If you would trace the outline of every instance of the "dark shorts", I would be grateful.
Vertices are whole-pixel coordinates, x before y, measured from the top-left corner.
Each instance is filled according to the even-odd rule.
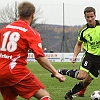
[[[86,52],[85,56],[84,57],[82,63],[82,67],[81,65],[80,69],[83,70],[87,71],[92,78],[94,78],[98,77],[98,76],[100,72],[100,56],[94,55],[91,54]]]

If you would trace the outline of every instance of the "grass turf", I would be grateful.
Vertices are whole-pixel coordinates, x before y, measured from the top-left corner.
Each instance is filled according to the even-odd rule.
[[[79,80],[72,78],[71,78],[67,76],[64,77],[66,77],[66,81],[64,82],[59,82],[56,78],[52,78],[50,77],[50,73],[46,70],[41,67],[37,62],[30,62],[28,63],[28,67],[32,72],[33,73],[34,73],[46,87],[47,91],[51,94],[52,100],[65,100],[64,97],[65,93],[71,89],[78,81],[79,83]],[[90,96],[93,91],[98,90],[99,90],[99,86],[100,82],[99,77],[97,79],[92,81],[92,82],[88,87],[85,93],[85,97],[81,98],[83,97],[74,98],[73,100],[90,100]],[[74,66],[73,68],[70,62],[52,62],[52,63],[56,69],[64,68],[71,69],[77,68],[77,70],[80,63],[76,62],[75,64],[75,68]],[[18,97],[18,100],[26,100],[20,97]],[[34,97],[29,100],[38,100],[36,99]],[[0,95],[0,100],[2,100],[2,98]]]

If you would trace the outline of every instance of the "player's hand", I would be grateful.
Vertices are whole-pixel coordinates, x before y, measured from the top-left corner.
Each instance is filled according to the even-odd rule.
[[[74,64],[76,61],[76,57],[73,57],[72,60],[72,65],[74,68]]]
[[[60,82],[64,82],[66,79],[64,76],[57,72],[54,76],[55,77],[58,79],[59,79]]]
[[[62,68],[57,70],[58,72],[59,73],[63,75],[67,75],[66,74],[68,70],[66,68]],[[56,77],[52,74],[51,72],[51,77]]]

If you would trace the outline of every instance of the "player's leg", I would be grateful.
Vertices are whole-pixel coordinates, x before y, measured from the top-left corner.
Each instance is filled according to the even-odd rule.
[[[93,75],[91,74],[95,71],[92,72],[90,69],[92,65],[92,64],[91,60],[85,59],[84,59],[81,67],[79,68],[81,69],[78,74],[76,78],[79,79],[83,79],[83,80],[74,86],[70,91],[66,93],[65,98],[65,99],[69,98],[74,94],[78,92],[83,89],[90,84],[94,76],[93,77],[94,73]],[[71,100],[73,99],[68,99]],[[83,66],[83,67],[82,68],[82,66]],[[90,74],[90,72],[91,72],[91,73]]]
[[[70,70],[68,70],[64,68],[60,69],[58,71],[60,74],[67,75],[73,78],[81,79],[85,79],[83,78],[86,77],[86,73],[85,75],[86,72],[82,70],[80,75],[77,74],[79,74],[79,70],[75,69],[74,71],[74,69]],[[85,88],[81,90],[77,93],[72,96],[74,97],[78,97],[76,96],[83,97],[84,97],[84,94],[86,90],[86,86]],[[77,75],[78,75],[78,76],[77,77]]]
[[[63,75],[67,75],[73,78],[76,78],[81,80],[85,78],[86,75],[83,69],[82,71],[76,69],[71,69],[71,70],[69,70],[65,68],[62,68],[58,70],[59,73]],[[82,61],[81,64],[83,63],[83,60],[84,60],[85,63],[85,60],[84,59],[85,59],[85,56],[84,55],[82,59],[83,59]],[[51,77],[54,77],[54,75],[53,74],[51,74]],[[80,65],[79,69],[83,65]],[[79,72],[83,74],[79,74]],[[83,59],[84,58],[84,59]],[[78,76],[78,77],[77,77]]]
[[[88,75],[86,79],[83,79],[83,81],[81,81],[74,86],[70,91],[66,93],[65,98],[66,99],[72,100],[72,95],[78,92],[83,89],[91,83],[92,79],[89,75]]]
[[[72,69],[73,70],[68,70],[64,68],[60,69],[59,68],[58,72],[63,75],[67,75],[73,78],[75,78],[81,80],[85,78],[86,76],[86,71],[82,70]],[[54,77],[53,73],[52,75],[51,73],[51,77]]]
[[[73,98],[78,97],[84,97],[85,92],[87,88],[86,86],[85,88],[81,90],[77,93],[72,95]]]
[[[14,87],[16,90],[19,96],[20,96],[28,100],[32,97],[33,97],[33,96],[39,100],[51,100],[50,94],[47,92],[44,85],[43,85],[32,73],[26,77],[15,85],[14,86]]]
[[[65,95],[65,99],[67,99],[68,98],[69,100],[72,100],[72,98],[71,98],[73,94],[74,94],[85,88],[86,86],[88,86],[91,82],[92,80],[91,76],[88,74],[88,70],[87,69],[85,69],[82,67],[83,69],[80,70],[77,75],[75,75],[76,72],[75,73],[72,71],[70,74],[76,77],[74,77],[81,80],[83,80],[79,82],[78,84],[75,85],[69,92],[66,93],[66,95]],[[91,63],[89,63],[89,65],[88,65],[89,68],[91,66]],[[74,74],[71,74],[71,73],[74,73]],[[84,62],[83,62],[84,63]],[[70,72],[70,71],[69,72]],[[69,76],[70,76],[70,75]]]
[[[45,96],[40,99],[41,100],[51,100],[51,98],[47,96]]]
[[[79,72],[80,71],[76,69],[68,70],[64,68],[62,68],[58,70],[59,73],[63,75],[67,75],[73,78],[76,78]],[[51,73],[51,77],[54,77],[53,73],[52,75]]]
[[[85,93],[87,87],[85,87],[85,88],[78,92],[77,95],[80,97],[84,97],[84,93]]]
[[[17,100],[17,98],[18,94],[16,92],[13,87],[9,86],[5,86],[7,87],[1,87],[0,89],[3,99],[4,100]]]
[[[51,100],[50,94],[44,89],[41,89],[35,93],[34,96],[36,98],[40,100]]]
[[[99,61],[100,57],[96,56],[98,57],[91,56],[90,58],[93,60],[89,60],[86,58],[84,59],[82,64],[84,64],[81,66],[84,66],[79,69],[83,70],[82,69],[88,72],[89,74],[92,78],[91,80],[92,80],[98,77],[99,73],[98,69],[99,71],[100,69],[99,65],[100,67],[100,62]],[[82,91],[78,92],[78,94],[83,94],[87,87]],[[85,82],[87,80],[88,81],[86,78]],[[92,61],[92,62],[91,63],[91,61]],[[86,68],[88,69],[85,69]]]

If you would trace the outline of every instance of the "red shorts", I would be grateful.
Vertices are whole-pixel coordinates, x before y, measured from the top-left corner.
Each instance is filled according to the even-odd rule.
[[[13,86],[0,87],[1,93],[4,99],[5,100],[16,100],[16,99],[18,95],[26,99],[27,99],[31,98],[34,94],[36,92],[40,89],[43,88],[44,90],[45,86],[32,74],[29,74],[29,75],[15,85]]]

